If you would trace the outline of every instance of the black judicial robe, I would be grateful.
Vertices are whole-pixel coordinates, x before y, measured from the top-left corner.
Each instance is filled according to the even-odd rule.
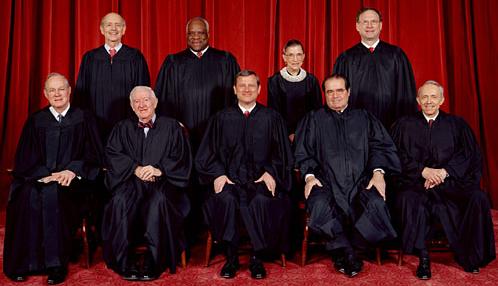
[[[71,107],[60,124],[46,107],[30,116],[25,124],[17,147],[13,177],[7,208],[7,214],[3,265],[6,275],[26,274],[45,270],[49,267],[66,266],[68,261],[70,236],[68,223],[71,219],[67,216],[73,206],[70,197],[71,193],[83,186],[84,181],[95,179],[99,171],[102,148],[93,116],[77,108]],[[69,187],[63,187],[54,182],[46,184],[37,181],[51,174],[63,170],[71,170],[82,179],[74,178]]]
[[[200,176],[201,182],[212,185],[214,180],[221,175],[226,175],[235,185],[226,184],[222,192],[212,195],[205,204],[204,211],[207,223],[211,229],[215,240],[236,243],[237,237],[237,212],[241,216],[252,243],[254,250],[259,251],[264,249],[283,252],[287,251],[288,243],[288,216],[290,204],[287,194],[290,188],[291,177],[290,172],[293,165],[293,160],[285,125],[280,115],[273,110],[257,104],[247,119],[243,114],[239,107],[230,107],[218,113],[210,121],[196,157],[196,168]],[[253,183],[267,171],[275,180],[277,185],[275,198],[271,196],[264,183]],[[228,196],[236,197],[237,203],[228,210],[222,210],[218,202]]]
[[[400,183],[395,206],[399,223],[401,227],[401,237],[404,250],[411,253],[414,248],[420,248],[425,246],[426,234],[430,228],[432,215],[437,217],[442,225],[451,247],[455,252],[457,262],[464,267],[475,266],[484,266],[495,258],[495,244],[489,203],[485,193],[480,190],[481,168],[481,158],[480,151],[472,131],[462,118],[441,111],[430,128],[421,111],[413,116],[405,117],[397,121],[392,130],[393,139],[398,147],[402,168],[402,173],[399,179]],[[424,187],[425,180],[421,174],[424,167],[443,168],[448,172],[449,177],[445,179],[444,183],[426,191]]]
[[[183,123],[189,130],[189,135],[193,146],[194,154],[201,139],[208,120],[212,115],[226,107],[231,106],[236,100],[233,92],[234,76],[240,69],[235,57],[228,52],[209,47],[200,59],[195,55],[188,48],[178,53],[167,56],[159,72],[156,83],[155,92],[159,100],[158,110],[160,114],[172,117]]]
[[[156,273],[161,273],[168,267],[171,273],[176,272],[176,264],[185,245],[183,230],[183,221],[190,209],[190,204],[182,188],[187,187],[192,165],[192,160],[188,141],[182,129],[177,121],[166,117],[157,117],[153,128],[148,130],[148,136],[144,136],[144,129],[139,128],[137,119],[126,119],[118,123],[110,134],[106,149],[106,159],[108,166],[105,181],[107,187],[112,193],[112,197],[105,209],[102,229],[103,249],[103,256],[108,266],[119,273],[124,273],[129,249],[145,241],[156,263]],[[135,168],[139,166],[151,165],[161,170],[163,175],[155,182],[144,182],[134,175]]]
[[[129,105],[129,94],[134,87],[139,85],[150,86],[150,77],[148,67],[145,58],[139,50],[125,45],[123,45],[113,58],[111,63],[109,54],[103,45],[85,53],[82,59],[79,71],[73,101],[73,105],[90,110],[96,115],[102,140],[106,140],[112,128],[117,122],[133,115]]]
[[[299,82],[290,82],[286,80],[278,72],[268,79],[268,107],[274,109],[280,113],[286,122],[289,134],[294,134],[299,120],[303,118],[307,112],[317,109],[323,105],[319,82],[313,74],[308,73],[305,79]]]
[[[358,213],[354,200],[363,193],[374,194],[374,188],[369,191],[364,190],[372,176],[374,168],[381,168],[388,174],[400,172],[400,165],[395,146],[386,130],[374,116],[365,110],[347,108],[340,114],[325,106],[322,108],[308,113],[299,124],[296,134],[295,160],[303,176],[307,174],[313,174],[322,184],[325,191],[332,192],[333,196],[332,200],[335,213],[331,218],[333,222],[326,222],[316,228],[333,238],[339,233],[343,232],[344,225],[340,220],[336,221],[336,216],[346,216],[350,218],[356,230],[371,243],[394,238],[396,234],[390,223],[390,216],[383,202],[380,205],[381,209],[368,209],[368,204],[364,213]],[[309,201],[314,192],[323,192],[314,188],[307,201]],[[361,197],[360,200],[368,201],[369,197]],[[314,227],[313,218],[309,227]]]
[[[352,108],[362,108],[367,110],[379,119],[388,130],[397,118],[415,113],[417,110],[415,81],[411,65],[405,53],[398,47],[382,41],[380,41],[372,54],[361,42],[341,54],[336,60],[333,71],[347,76],[351,85],[351,92],[348,105]]]

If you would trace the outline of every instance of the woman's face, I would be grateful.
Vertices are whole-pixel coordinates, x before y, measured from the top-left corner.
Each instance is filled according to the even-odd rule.
[[[294,73],[299,71],[304,61],[305,55],[301,46],[299,45],[294,45],[296,46],[291,46],[286,49],[284,54],[283,55],[283,59],[289,72]]]

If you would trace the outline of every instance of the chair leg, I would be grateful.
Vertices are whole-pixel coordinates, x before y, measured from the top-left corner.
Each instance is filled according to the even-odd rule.
[[[206,246],[205,261],[205,267],[208,267],[210,262],[210,258],[212,245],[212,235],[210,231],[208,231],[208,234],[206,242]]]
[[[403,262],[403,250],[401,249],[399,249],[398,256],[398,266],[402,266]]]
[[[186,252],[184,249],[181,253],[181,261],[182,269],[185,270],[186,268],[186,263],[187,265],[186,258]]]
[[[308,245],[308,241],[309,229],[307,223],[304,229],[302,245],[301,261],[301,265],[303,268],[306,264],[307,252]]]
[[[82,221],[81,232],[83,243],[83,254],[82,252],[83,260],[83,265],[87,270],[90,266],[90,252],[88,240],[87,226],[87,222],[85,218],[84,217]]]
[[[286,258],[285,254],[281,254],[281,259],[282,267],[286,267]]]
[[[377,265],[381,266],[382,265],[381,256],[381,249],[380,247],[376,247],[376,257]]]

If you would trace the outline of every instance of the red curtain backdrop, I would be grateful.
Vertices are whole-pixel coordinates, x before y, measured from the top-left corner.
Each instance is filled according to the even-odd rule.
[[[379,8],[384,18],[381,39],[402,47],[410,58],[418,85],[429,79],[437,80],[446,87],[444,109],[465,118],[475,132],[481,145],[485,160],[485,173],[483,185],[490,194],[496,208],[498,204],[498,152],[494,147],[498,145],[498,134],[491,129],[498,124],[498,116],[493,109],[498,102],[493,88],[498,79],[498,26],[493,24],[498,6],[498,0],[420,0],[416,1],[364,0],[188,0],[181,1],[169,0],[3,0],[0,5],[0,147],[2,169],[12,167],[14,154],[23,123],[28,115],[47,104],[42,92],[44,79],[49,72],[56,71],[67,75],[73,86],[83,52],[104,44],[99,29],[100,17],[111,11],[120,13],[126,19],[127,29],[123,42],[141,50],[148,61],[153,84],[165,56],[186,48],[185,25],[190,16],[204,16],[210,23],[210,45],[232,52],[238,60],[241,68],[254,69],[262,78],[263,92],[258,101],[266,103],[266,78],[282,68],[281,48],[290,37],[300,39],[306,47],[306,57],[304,68],[321,79],[330,74],[336,56],[360,40],[355,28],[355,13],[362,5]]]

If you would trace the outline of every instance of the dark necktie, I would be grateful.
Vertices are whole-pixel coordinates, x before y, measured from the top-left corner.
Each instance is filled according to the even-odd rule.
[[[245,117],[248,118],[250,114],[250,112],[249,111],[245,111],[244,114]]]
[[[431,128],[433,124],[434,120],[435,119],[431,119],[428,121],[429,127],[430,128]]]
[[[201,59],[203,55],[204,54],[200,51],[199,50],[196,54],[199,59]]]
[[[63,118],[62,114],[58,114],[57,116],[57,120],[60,124]]]
[[[113,60],[113,58],[116,54],[116,50],[113,48],[112,47],[109,51],[110,57],[111,64]]]
[[[139,120],[138,125],[138,127],[141,128],[148,128],[152,129],[154,127],[152,121],[146,122],[147,123],[141,122]]]
[[[375,49],[374,47],[370,47],[369,49],[370,53],[373,53]]]

